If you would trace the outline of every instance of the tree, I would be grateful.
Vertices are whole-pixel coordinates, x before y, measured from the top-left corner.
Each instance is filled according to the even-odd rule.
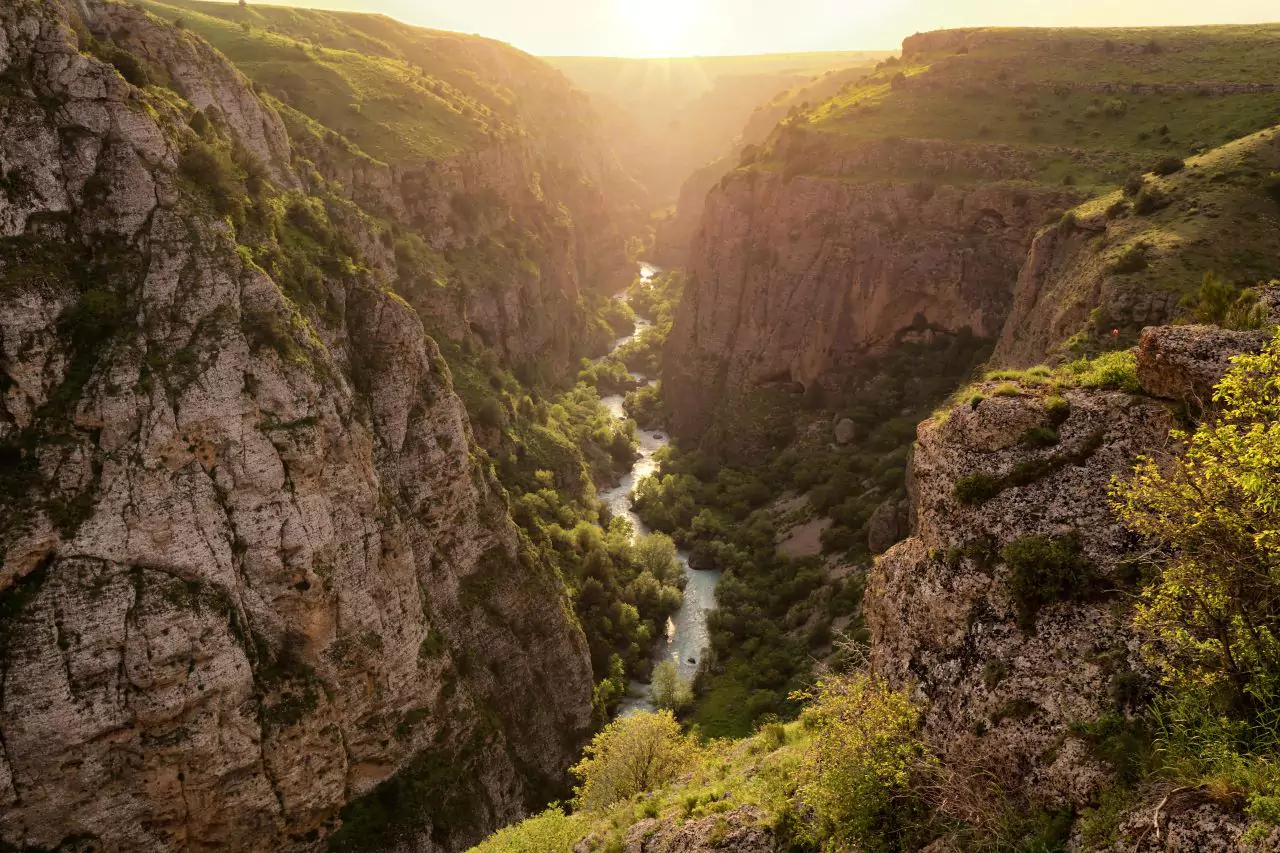
[[[582,783],[575,789],[577,806],[588,809],[598,809],[660,787],[672,781],[695,763],[699,751],[693,740],[681,732],[680,725],[669,710],[654,713],[637,713],[619,718],[596,735],[584,751],[584,758],[570,770]]]
[[[679,568],[676,558],[677,549],[670,536],[662,533],[651,533],[637,538],[635,545],[635,555],[638,566],[660,580],[674,582],[679,576]]]
[[[1113,505],[1123,523],[1156,546],[1156,575],[1143,591],[1135,613],[1135,624],[1145,636],[1145,654],[1169,685],[1185,689],[1225,689],[1236,707],[1265,705],[1280,689],[1280,334],[1260,354],[1240,356],[1215,391],[1218,412],[1200,424],[1191,435],[1177,431],[1170,437],[1187,447],[1182,456],[1168,460],[1140,459],[1132,481],[1113,485]]]
[[[655,667],[651,681],[651,694],[656,707],[679,713],[693,703],[693,693],[689,681],[680,674],[677,664],[670,660],[664,660]]]
[[[863,672],[821,679],[812,692],[792,698],[808,698],[814,702],[807,715],[818,730],[803,761],[800,797],[819,819],[814,829],[822,836],[860,850],[919,849],[896,842],[905,841],[919,821],[922,807],[909,793],[913,775],[925,766],[925,748],[917,733],[921,714],[905,693],[893,690],[881,679]]]

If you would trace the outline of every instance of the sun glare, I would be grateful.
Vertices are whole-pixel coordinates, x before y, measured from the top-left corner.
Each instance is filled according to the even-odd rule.
[[[638,55],[653,57],[674,56],[686,52],[687,40],[695,12],[695,2],[691,0],[615,0],[621,21],[627,30],[627,43],[634,45],[634,52]]]

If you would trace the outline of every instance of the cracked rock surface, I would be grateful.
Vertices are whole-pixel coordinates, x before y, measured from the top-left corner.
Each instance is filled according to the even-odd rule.
[[[441,810],[404,849],[457,849],[521,814],[536,787],[560,779],[591,719],[591,676],[586,647],[553,573],[523,550],[498,485],[473,439],[446,365],[416,312],[372,278],[344,285],[341,312],[322,328],[301,321],[273,279],[238,253],[229,225],[194,205],[175,173],[187,124],[172,102],[129,85],[109,66],[76,50],[76,16],[130,33],[129,44],[169,68],[187,100],[218,105],[236,139],[256,152],[282,187],[295,183],[281,122],[228,64],[194,37],[113,3],[18,0],[0,5],[0,239],[0,458],[5,496],[0,523],[0,843],[52,849],[79,842],[107,851],[308,850],[321,847],[343,806],[400,772],[433,780]]]

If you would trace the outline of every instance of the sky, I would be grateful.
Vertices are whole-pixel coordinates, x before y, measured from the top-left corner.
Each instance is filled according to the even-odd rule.
[[[903,37],[916,32],[949,27],[988,25],[1019,26],[1135,26],[1280,21],[1280,0],[1051,0],[269,0],[274,4],[379,12],[412,24],[479,34],[503,40],[536,55],[678,56],[740,54],[804,51],[897,49]]]

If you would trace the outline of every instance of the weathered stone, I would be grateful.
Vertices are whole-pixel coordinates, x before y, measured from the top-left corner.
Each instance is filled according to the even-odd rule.
[[[993,773],[1015,793],[1032,793],[1043,802],[1084,804],[1108,778],[1106,769],[1081,745],[1072,745],[1068,727],[1112,710],[1107,684],[1115,668],[1141,670],[1136,640],[1106,602],[1076,601],[1050,605],[1039,611],[1033,631],[1018,626],[1017,611],[1004,583],[1009,568],[1001,563],[1000,549],[1028,535],[1077,536],[1084,555],[1104,578],[1137,544],[1112,517],[1104,495],[1113,476],[1126,472],[1136,456],[1160,446],[1172,425],[1164,405],[1118,392],[1067,391],[1071,409],[1056,447],[1038,450],[995,437],[1017,435],[1029,424],[1049,422],[1034,389],[1024,396],[988,398],[975,408],[967,402],[920,426],[911,466],[912,494],[917,516],[914,534],[878,558],[870,574],[864,610],[871,634],[871,660],[876,669],[925,703],[924,735],[949,765]],[[980,505],[963,505],[954,492],[958,480],[981,472],[999,478],[1021,464],[1070,454],[1071,462],[1047,466],[1040,480],[1006,488]]]
[[[839,420],[835,425],[834,430],[834,437],[837,443],[841,445],[846,445],[852,443],[855,439],[857,435],[856,424],[851,420],[847,418]]]
[[[1139,381],[1145,391],[1155,397],[1186,401],[1206,408],[1212,401],[1215,387],[1231,367],[1231,361],[1236,355],[1259,352],[1271,337],[1264,331],[1232,331],[1213,326],[1194,325],[1150,327],[1143,330],[1138,348],[1137,367]]]
[[[779,172],[739,173],[708,195],[701,227],[690,255],[690,275],[664,355],[663,389],[672,417],[672,431],[681,438],[698,439],[744,396],[769,384],[838,381],[869,354],[885,351],[909,329],[968,330],[979,336],[998,336],[1008,312],[1018,272],[1043,211],[1074,197],[1067,191],[1017,191],[995,187],[938,187],[926,195],[907,185],[850,184],[835,177],[797,177],[787,181]],[[734,438],[734,424],[725,424],[727,440]]]
[[[730,811],[693,820],[677,825],[672,822],[649,819],[638,822],[628,830],[624,849],[626,853],[710,853],[715,850],[730,853],[774,853],[782,848],[767,823],[767,817],[759,808],[744,805]]]
[[[890,499],[879,505],[868,521],[868,546],[870,553],[874,555],[883,553],[909,534],[909,502],[901,499]]]
[[[4,499],[0,592],[9,601],[0,638],[0,846],[59,850],[91,837],[99,850],[156,853],[181,850],[302,851],[320,848],[345,805],[425,756],[444,776],[456,821],[404,841],[415,850],[457,849],[523,814],[536,789],[562,778],[591,722],[592,677],[586,646],[557,577],[526,554],[489,467],[481,462],[447,367],[417,313],[370,276],[327,280],[345,310],[304,322],[277,282],[241,257],[228,224],[209,215],[175,171],[191,132],[172,101],[127,85],[112,67],[78,52],[65,0],[0,3],[0,70],[23,69],[25,85],[0,99],[0,161],[25,191],[0,193],[0,234],[57,253],[63,250],[118,264],[91,283],[96,297],[122,303],[114,335],[72,374],[81,341],[62,328],[69,309],[84,303],[71,269],[16,266],[0,255],[0,364],[4,373],[0,426],[5,468],[20,461],[32,469]],[[287,187],[290,157],[277,118],[203,41],[123,4],[90,1],[74,7],[171,70],[181,90],[222,110],[235,140],[258,153]]]

